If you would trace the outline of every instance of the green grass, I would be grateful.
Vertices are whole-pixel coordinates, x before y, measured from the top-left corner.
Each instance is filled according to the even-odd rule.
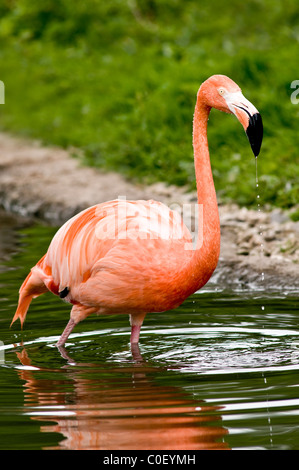
[[[245,95],[261,112],[264,123],[264,140],[258,166],[262,200],[264,204],[288,208],[298,204],[299,105],[291,104],[291,81],[298,79],[299,3],[295,0],[251,0],[247,2],[233,0],[225,4],[219,1],[177,0],[90,0],[83,2],[44,0],[5,0],[0,7],[0,78],[5,84],[5,105],[0,108],[1,129],[40,139],[45,143],[81,149],[87,164],[118,171],[131,179],[148,183],[159,181],[195,187],[192,142],[192,121],[197,91],[202,81],[214,73],[227,74],[240,85]],[[213,110],[209,122],[209,144],[216,188],[221,201],[234,201],[247,206],[256,204],[255,179],[255,161],[243,129],[234,117]]]

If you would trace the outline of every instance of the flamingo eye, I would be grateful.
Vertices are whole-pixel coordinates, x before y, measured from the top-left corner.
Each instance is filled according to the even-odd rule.
[[[224,95],[225,91],[225,89],[224,88],[220,88],[219,87],[218,92],[220,95]]]

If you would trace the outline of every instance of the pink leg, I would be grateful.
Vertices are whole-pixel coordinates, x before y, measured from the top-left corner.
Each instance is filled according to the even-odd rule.
[[[60,338],[56,344],[57,347],[63,346],[65,343],[69,335],[72,331],[75,325],[76,325],[75,321],[71,318],[68,323],[63,332]]]
[[[141,313],[133,315],[131,313],[130,317],[131,331],[131,336],[130,340],[131,344],[138,343],[139,341],[140,332],[143,321],[146,315],[146,313]]]
[[[140,342],[139,341],[140,332],[141,328],[141,325],[132,325],[131,330],[131,336],[130,340],[131,344]]]
[[[131,350],[132,356],[135,362],[138,363],[143,363],[143,359],[140,352],[139,345],[138,343],[131,343]]]
[[[84,319],[89,315],[97,311],[97,309],[93,307],[87,307],[83,305],[79,305],[75,304],[77,305],[73,305],[71,312],[71,317],[60,338],[56,345],[57,346],[59,347],[64,345],[68,337],[77,323],[78,323]]]

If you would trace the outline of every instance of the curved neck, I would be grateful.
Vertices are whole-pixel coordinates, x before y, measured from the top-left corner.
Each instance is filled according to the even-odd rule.
[[[211,242],[215,239],[215,235],[220,244],[220,227],[217,201],[211,166],[208,144],[207,133],[207,126],[210,110],[211,109],[202,104],[199,94],[195,110],[193,125],[193,138],[194,158],[198,204],[202,206],[203,218],[203,222],[202,226],[203,230],[202,244],[205,249],[209,248]],[[196,250],[201,249],[201,240],[199,235]]]
[[[185,288],[194,292],[204,285],[210,278],[217,265],[220,251],[220,226],[217,201],[210,161],[207,136],[207,124],[210,112],[210,108],[203,104],[199,92],[195,109],[193,125],[193,137],[194,159],[197,188],[198,206],[198,229],[199,229],[196,247],[186,267],[187,274],[186,278],[189,278],[189,286]]]

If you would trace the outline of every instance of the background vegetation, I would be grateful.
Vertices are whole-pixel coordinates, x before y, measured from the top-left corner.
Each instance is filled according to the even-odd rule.
[[[0,108],[0,125],[2,129],[41,139],[46,143],[79,148],[88,164],[118,171],[131,178],[148,183],[161,180],[171,183],[195,185],[192,143],[192,120],[197,91],[201,82],[214,73],[227,74],[240,85],[246,97],[254,103],[261,113],[264,121],[264,140],[258,166],[263,203],[289,208],[298,203],[299,105],[291,104],[291,82],[299,78],[298,56],[299,48],[299,0],[232,0],[225,2],[218,0],[86,0],[82,2],[43,0],[1,0],[0,7],[0,79],[4,81],[6,104]],[[216,189],[222,201],[234,200],[242,205],[256,204],[255,179],[255,161],[245,134],[234,117],[212,111],[209,123],[209,142]]]

